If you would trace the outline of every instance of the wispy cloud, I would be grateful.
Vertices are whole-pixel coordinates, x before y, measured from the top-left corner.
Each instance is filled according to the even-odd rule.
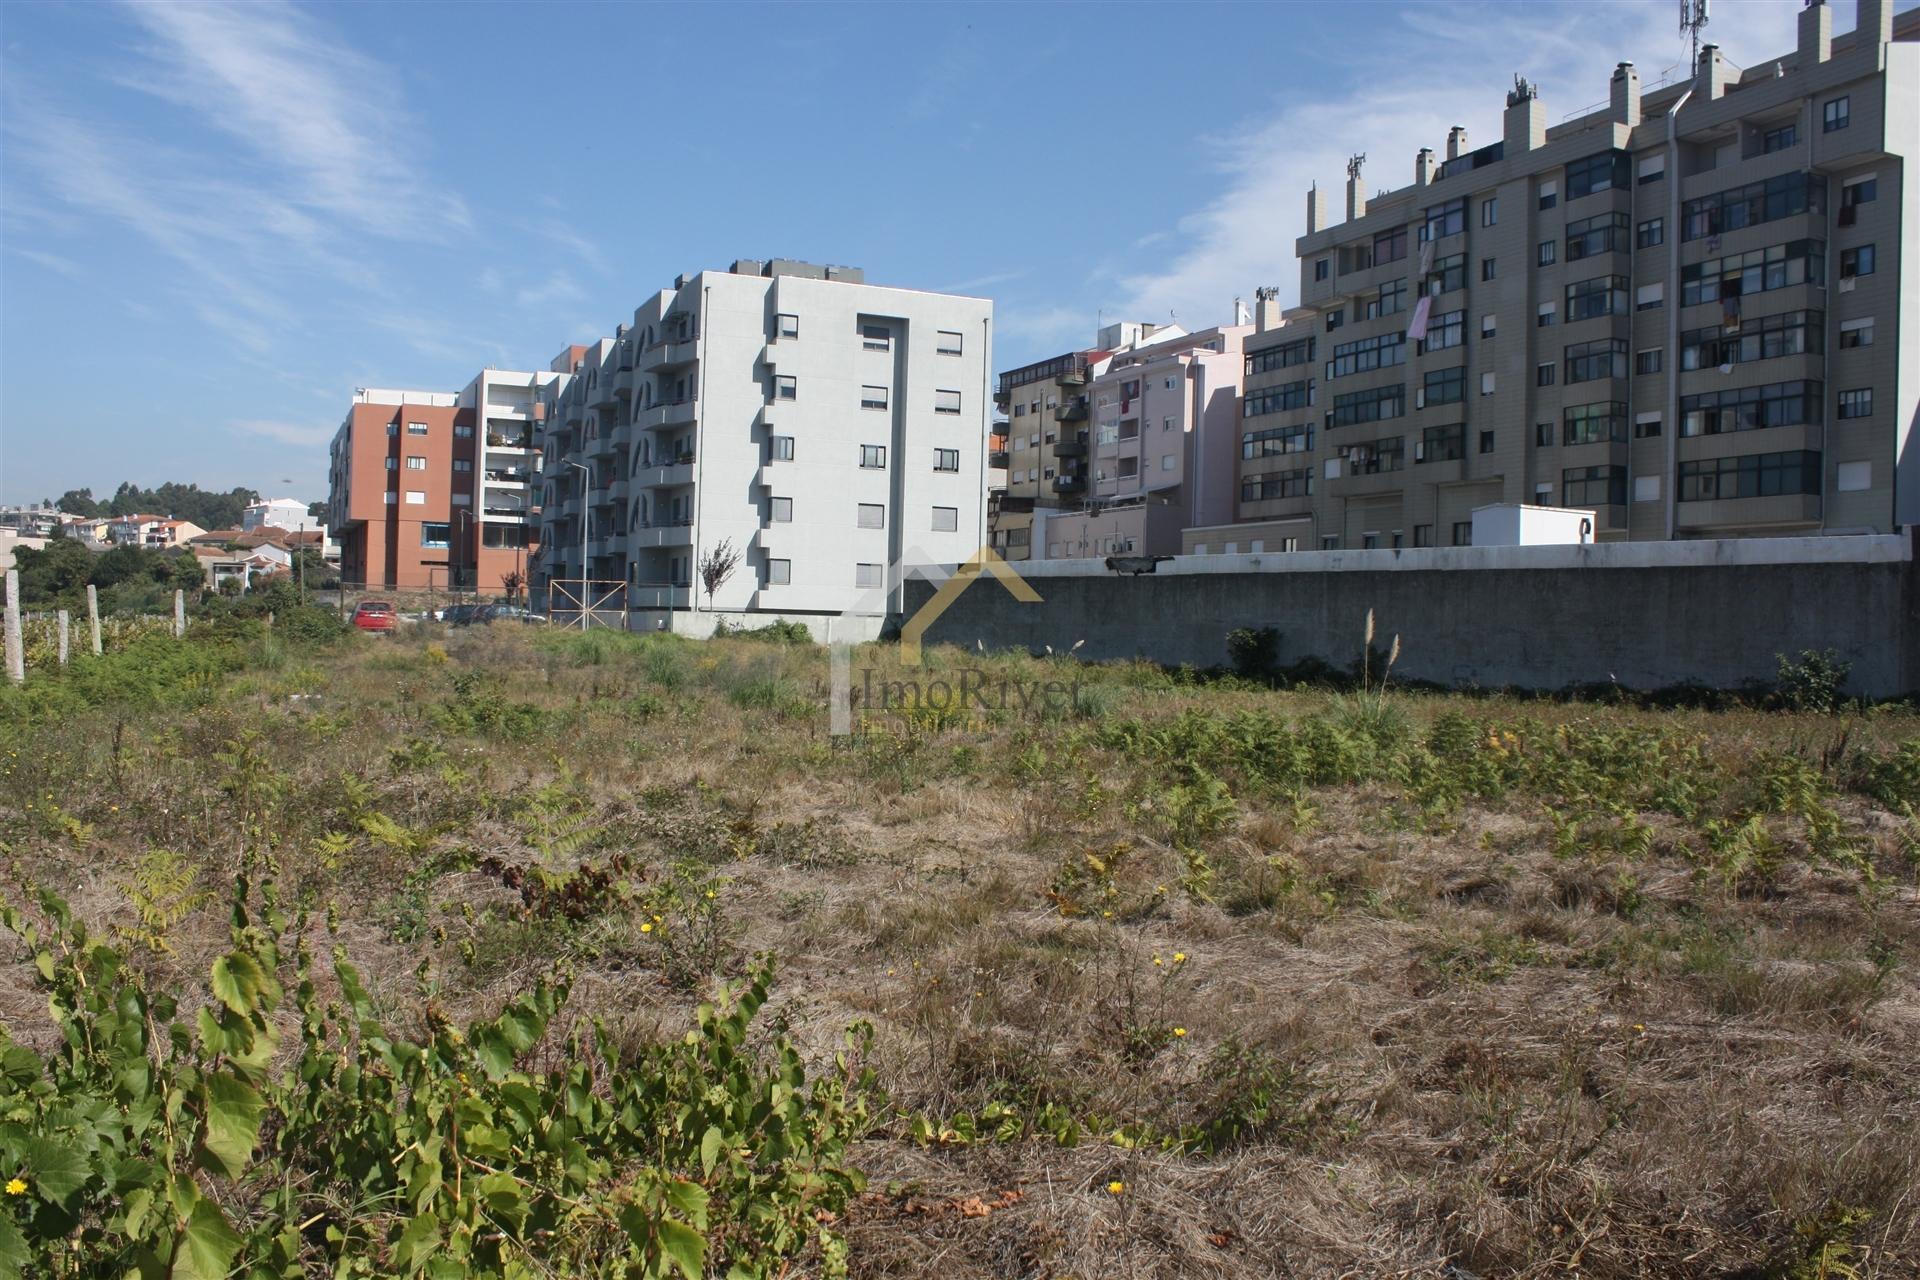
[[[71,279],[80,279],[84,274],[83,269],[76,263],[67,258],[52,253],[24,247],[14,246],[11,250],[14,254],[47,270]]]
[[[1011,270],[976,277],[938,287],[935,292],[965,294],[1021,279],[1027,274],[1025,270]]]
[[[257,419],[237,421],[231,424],[232,430],[239,434],[259,437],[294,446],[310,447],[327,444],[337,432],[337,426],[306,424]]]
[[[1284,300],[1297,298],[1299,275],[1293,240],[1305,230],[1306,191],[1317,180],[1337,221],[1343,211],[1345,162],[1350,153],[1366,152],[1365,181],[1369,191],[1409,184],[1415,155],[1423,145],[1441,150],[1448,125],[1465,124],[1475,147],[1499,138],[1506,66],[1542,85],[1550,122],[1604,98],[1614,61],[1636,60],[1650,82],[1676,55],[1669,6],[1657,0],[1634,0],[1597,6],[1496,6],[1439,4],[1403,8],[1398,26],[1374,31],[1373,65],[1407,67],[1405,77],[1356,76],[1352,92],[1281,105],[1269,118],[1251,120],[1216,145],[1224,184],[1219,195],[1180,220],[1169,242],[1152,232],[1135,243],[1136,250],[1167,243],[1183,246],[1156,266],[1118,273],[1119,314],[1154,319],[1175,311],[1189,328],[1226,319],[1231,300],[1262,284],[1278,284]],[[1794,47],[1796,6],[1784,3],[1743,5],[1739,27],[1724,34],[1730,56],[1764,60]],[[1489,65],[1487,32],[1498,21],[1500,66]]]
[[[584,295],[579,285],[566,272],[555,272],[544,279],[521,288],[515,295],[516,305],[523,308],[548,307],[558,303],[581,301]]]

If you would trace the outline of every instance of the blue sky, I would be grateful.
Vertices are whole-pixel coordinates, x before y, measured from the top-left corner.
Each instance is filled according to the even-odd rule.
[[[1578,4],[964,5],[380,5],[10,4],[0,23],[0,502],[174,479],[323,497],[326,445],[356,385],[457,389],[481,367],[540,368],[567,343],[601,336],[674,275],[747,257],[781,256],[860,265],[874,281],[995,298],[1001,369],[1091,339],[1098,316],[1217,323],[1260,283],[1298,288],[1291,252],[1310,179],[1337,191],[1346,154],[1364,150],[1370,187],[1404,186],[1416,151],[1463,123],[1474,146],[1497,138],[1504,92],[1517,70],[1541,85],[1552,122],[1604,99],[1613,63],[1632,58],[1650,84],[1684,58],[1670,0]],[[1723,0],[1710,33],[1741,66],[1791,50],[1798,0]]]

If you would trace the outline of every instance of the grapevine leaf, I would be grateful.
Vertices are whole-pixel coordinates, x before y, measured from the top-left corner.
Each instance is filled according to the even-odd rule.
[[[670,1217],[661,1217],[657,1226],[660,1249],[666,1260],[672,1262],[688,1280],[700,1280],[703,1273],[706,1243],[704,1237],[692,1228]]]
[[[194,1206],[174,1251],[170,1280],[226,1280],[233,1260],[243,1243],[213,1201],[202,1199]]]
[[[209,1073],[201,1083],[207,1121],[202,1145],[212,1167],[229,1178],[238,1177],[244,1170],[258,1141],[265,1104],[259,1092],[229,1073]]]

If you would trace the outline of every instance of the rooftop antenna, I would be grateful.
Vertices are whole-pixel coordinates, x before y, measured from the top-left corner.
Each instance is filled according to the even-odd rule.
[[[1679,25],[1681,34],[1690,40],[1690,66],[1697,68],[1701,32],[1709,23],[1709,0],[1680,0],[1680,14]]]

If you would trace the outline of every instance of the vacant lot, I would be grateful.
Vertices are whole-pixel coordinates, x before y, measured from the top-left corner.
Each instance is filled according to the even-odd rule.
[[[62,1200],[35,1184],[61,1163],[0,1124],[27,1187],[0,1206],[54,1274],[173,1254],[176,1274],[298,1274],[352,1255],[367,1273],[498,1268],[522,1276],[610,1272],[621,1247],[649,1268],[865,1276],[1895,1276],[1920,1272],[1920,741],[1912,712],[1710,712],[1202,682],[1153,670],[938,651],[914,674],[880,648],[856,652],[854,681],[1078,682],[1066,694],[984,714],[928,709],[876,718],[850,742],[827,735],[824,651],[744,637],[713,642],[432,628],[302,647],[241,629],[194,642],[218,657],[75,677],[69,693],[1,703],[0,798],[16,922],[42,941],[5,952],[0,1016],[12,1041],[0,1094],[12,1122],[57,1127],[85,1108],[26,1103],[38,1060],[96,1054],[95,1030],[61,1036],[48,1006],[118,983],[149,993],[95,1017],[163,1059],[169,994],[200,1062],[141,1149],[204,1126],[161,1183],[109,1166]],[[790,1041],[821,1109],[763,1141],[671,1136],[747,1062],[784,1075],[778,1041]],[[688,1067],[699,1004],[771,957],[771,994],[742,1035]],[[54,890],[123,963],[73,977],[26,885]],[[378,1093],[395,1116],[444,1058],[450,1121],[390,1134],[328,1092]],[[660,1141],[652,1175],[612,1140],[535,1159],[525,1145],[560,1113]],[[643,1124],[623,1078],[686,1070],[697,1083]],[[551,1019],[512,1012],[554,972],[571,998]],[[283,1079],[299,1038],[357,1046]],[[393,1150],[360,1163],[328,1129],[373,1132]],[[100,1069],[126,1112],[153,1079]],[[522,1137],[485,1111],[528,1099]],[[250,915],[235,925],[233,878],[247,872]]]

